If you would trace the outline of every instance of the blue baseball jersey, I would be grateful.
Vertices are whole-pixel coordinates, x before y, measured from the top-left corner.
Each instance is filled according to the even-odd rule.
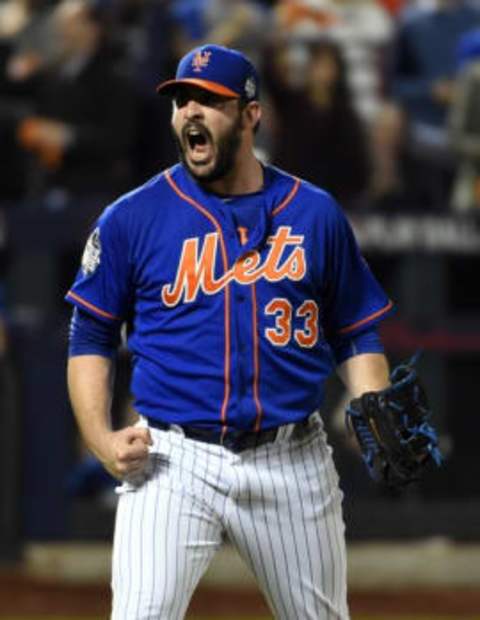
[[[301,420],[321,406],[324,395],[324,384],[333,367],[330,343],[359,334],[385,317],[393,307],[362,257],[345,216],[328,193],[272,167],[264,167],[264,187],[260,192],[236,197],[221,197],[205,191],[180,163],[115,202],[104,211],[87,241],[81,267],[66,300],[103,321],[129,325],[128,346],[133,355],[132,393],[137,412],[168,423],[255,430],[259,430]]]

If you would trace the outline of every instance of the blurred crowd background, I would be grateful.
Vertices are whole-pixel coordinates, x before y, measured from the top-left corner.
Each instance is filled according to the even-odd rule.
[[[98,199],[105,200],[142,181],[174,160],[168,125],[168,104],[155,97],[155,84],[173,73],[178,59],[195,45],[212,42],[243,49],[260,69],[267,112],[257,144],[262,157],[330,190],[347,210],[408,208],[465,211],[479,206],[478,159],[480,155],[478,109],[480,61],[480,6],[457,0],[147,0],[91,0],[87,1],[5,0],[0,4],[0,117],[2,162],[1,195],[4,203],[34,202],[48,209],[62,209],[72,201]]]
[[[179,58],[194,46],[207,42],[234,47],[247,53],[260,70],[265,113],[257,139],[258,156],[330,191],[347,212],[376,274],[399,307],[397,315],[385,326],[384,339],[393,360],[409,357],[418,347],[425,350],[422,366],[448,463],[403,497],[390,496],[372,484],[343,432],[342,390],[334,383],[327,417],[345,487],[350,536],[359,538],[441,535],[468,540],[480,537],[480,470],[475,441],[480,433],[477,386],[480,367],[480,295],[478,283],[480,240],[480,1],[446,0],[98,0],[3,0],[0,4],[0,466],[1,556],[16,555],[24,540],[107,536],[111,530],[112,485],[79,444],[65,391],[64,378],[69,311],[62,299],[73,277],[89,227],[110,200],[177,161],[170,130],[170,102],[155,95],[155,84],[173,75]],[[125,353],[120,359],[115,416],[120,421],[127,395],[128,360]]]

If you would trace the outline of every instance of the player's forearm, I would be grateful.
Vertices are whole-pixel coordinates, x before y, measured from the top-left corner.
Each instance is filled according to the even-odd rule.
[[[85,443],[97,457],[101,457],[104,450],[104,445],[111,430],[110,410],[112,397],[112,387],[113,365],[112,361],[106,357],[98,355],[81,355],[70,357],[68,363],[68,387],[70,399],[77,422]]]
[[[381,390],[388,386],[390,382],[389,377],[389,367],[387,359],[382,353],[365,353],[350,357],[337,367],[337,373],[354,399],[365,392]]]

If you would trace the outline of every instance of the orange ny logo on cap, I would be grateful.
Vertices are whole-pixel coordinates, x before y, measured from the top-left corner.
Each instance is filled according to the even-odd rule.
[[[205,52],[197,51],[192,61],[193,70],[196,72],[201,72],[204,68],[208,66],[210,59],[212,51],[203,51]]]

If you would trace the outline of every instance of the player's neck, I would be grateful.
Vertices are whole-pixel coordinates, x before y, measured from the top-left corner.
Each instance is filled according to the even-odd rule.
[[[236,164],[232,170],[222,178],[206,185],[207,189],[216,194],[228,196],[248,194],[256,192],[262,189],[264,183],[263,172],[263,168],[251,150],[246,156],[239,152],[237,157]]]

